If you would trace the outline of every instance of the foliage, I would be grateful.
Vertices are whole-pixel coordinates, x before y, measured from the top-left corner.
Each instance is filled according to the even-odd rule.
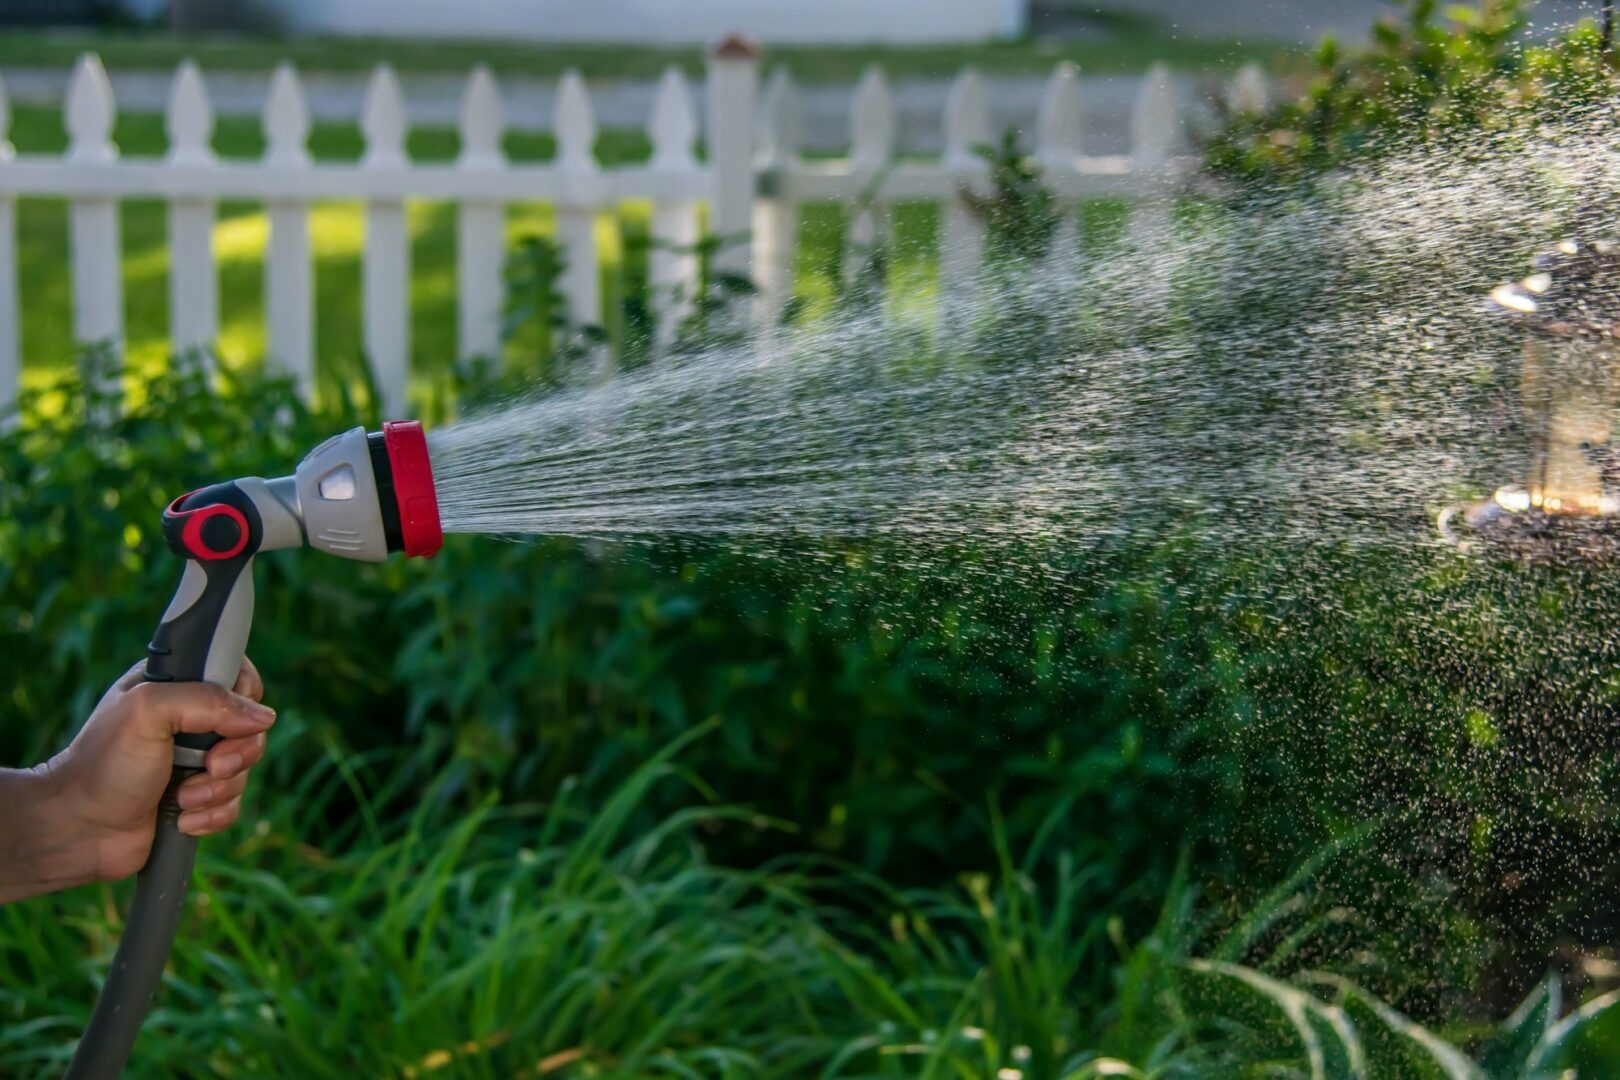
[[[532,331],[523,351],[534,350],[515,365],[528,378],[546,387],[562,384],[583,360],[606,344],[606,333],[598,326],[571,328],[566,297],[559,288],[567,259],[559,244],[549,237],[533,235],[520,238],[508,254],[504,269],[506,292],[502,330],[503,341],[510,343],[525,329]]]
[[[907,554],[880,543],[789,545],[765,560],[697,542],[634,546],[453,538],[435,564],[360,565],[287,554],[262,559],[254,649],[283,716],[262,792],[265,826],[206,856],[200,949],[184,960],[153,1062],[235,1061],[266,1070],[294,1055],[312,1071],[378,1062],[397,1072],[743,1075],[1112,1075],[1355,1074],[1355,1061],[1406,1061],[1411,1075],[1468,1075],[1460,1045],[1490,1074],[1615,1059],[1606,998],[1584,959],[1620,926],[1620,804],[1614,784],[1620,673],[1605,643],[1620,613],[1601,574],[1558,568],[1505,572],[1428,549],[1316,546],[1262,538],[1236,544],[1171,529],[1082,550],[1035,552],[1042,574],[995,573],[999,552],[964,543],[938,554],[963,580],[909,571]],[[37,760],[61,743],[104,684],[140,651],[176,575],[154,525],[174,493],[227,476],[279,473],[334,429],[378,419],[336,379],[313,414],[281,382],[228,369],[216,389],[191,357],[118,410],[91,373],[33,385],[0,444],[0,648],[8,654],[5,760]],[[75,893],[67,920],[47,903],[0,911],[7,1014],[31,1018],[0,1046],[8,1068],[48,1070],[77,1029],[91,986],[59,958],[111,947],[108,890]],[[1036,176],[1004,146],[988,220],[1012,251],[1037,256],[1054,223]],[[510,264],[515,341],[560,333],[556,247],[536,238]],[[1220,290],[1134,332],[1216,336],[1229,320],[1278,318],[1278,292]],[[1233,165],[1294,176],[1372,148],[1392,120],[1369,75],[1338,150]],[[1012,365],[1053,344],[1026,306],[1012,305],[975,333],[981,362]],[[1430,101],[1425,137],[1445,139],[1497,84],[1446,77],[1410,90]],[[892,251],[878,243],[833,277],[841,312],[874,300]],[[715,278],[675,348],[702,348],[748,290]],[[681,753],[688,783],[651,785],[671,738],[713,728]],[[1298,114],[1330,130],[1356,79]],[[658,328],[630,306],[609,341],[648,340]],[[491,364],[458,387],[470,399],[511,387]],[[1535,986],[1530,1002],[1490,1041],[1475,1037]],[[1595,1003],[1563,1022],[1560,990]],[[1319,302],[1290,274],[1291,310]],[[1453,46],[1411,55],[1444,66]],[[1467,64],[1491,67],[1480,37]],[[987,828],[975,808],[1006,805]],[[1543,982],[1555,950],[1567,969]]]
[[[595,807],[571,784],[540,806],[490,792],[466,809],[440,797],[458,778],[439,764],[444,738],[357,758],[299,731],[302,745],[267,762],[275,787],[252,827],[205,845],[171,974],[139,1045],[131,1075],[349,1076],[356,1071],[403,1076],[886,1078],[925,1076],[1045,1077],[1294,1075],[1320,1077],[1550,1077],[1569,1067],[1593,1076],[1613,1060],[1620,1019],[1613,993],[1563,1015],[1558,981],[1545,979],[1503,1025],[1477,1040],[1481,1063],[1348,980],[1300,966],[1298,943],[1332,926],[1300,898],[1327,858],[1312,859],[1232,928],[1220,930],[1180,873],[1158,900],[1158,917],[1142,938],[1128,940],[1103,877],[1065,853],[1050,860],[1037,843],[1016,861],[995,825],[996,868],[945,890],[895,890],[864,874],[801,863],[734,871],[704,862],[699,835],[716,822],[771,827],[748,810],[698,807],[636,833],[634,807],[658,787],[693,783],[680,758],[716,734],[706,723],[659,752]],[[116,888],[101,886],[0,910],[0,1070],[15,1077],[58,1075],[90,1010],[98,971],[116,943]],[[333,795],[353,791],[358,812],[334,817]]]
[[[1543,46],[1524,43],[1530,5],[1524,0],[1482,0],[1477,4],[1440,5],[1437,0],[1402,0],[1403,18],[1380,21],[1366,49],[1347,49],[1331,38],[1323,41],[1298,79],[1304,90],[1261,115],[1236,115],[1209,147],[1209,162],[1217,174],[1248,179],[1297,180],[1418,143],[1459,147],[1485,132],[1503,132],[1567,116],[1614,93],[1616,60],[1591,19]]]
[[[984,195],[964,185],[960,193],[968,209],[984,223],[987,237],[987,255],[992,260],[1035,261],[1045,256],[1062,221],[1057,199],[1040,180],[1040,169],[1019,149],[1017,129],[1007,129],[997,147],[980,147],[978,153],[989,165],[990,192]]]
[[[363,756],[410,742],[433,747],[446,771],[431,801],[471,814],[494,789],[519,802],[546,799],[572,776],[588,806],[678,733],[712,717],[719,733],[688,752],[692,766],[725,795],[788,827],[764,830],[716,821],[702,835],[713,856],[742,867],[805,851],[833,855],[905,884],[926,884],[995,856],[970,811],[999,789],[1010,796],[1004,828],[1014,844],[1045,835],[1109,889],[1165,887],[1184,841],[1220,905],[1242,903],[1256,881],[1283,875],[1316,844],[1383,808],[1391,821],[1378,850],[1323,884],[1323,904],[1352,903],[1376,944],[1364,981],[1422,1015],[1447,1015],[1471,999],[1504,1007],[1544,964],[1567,906],[1580,905],[1595,942],[1612,919],[1620,865],[1597,839],[1620,819],[1602,762],[1613,758],[1612,661],[1590,651],[1617,617],[1599,584],[1571,571],[1509,572],[1410,553],[1280,551],[1214,558],[1204,545],[1175,538],[1053,559],[1044,583],[1017,576],[967,591],[932,574],[902,574],[884,548],[805,549],[768,562],[701,546],[621,547],[454,538],[435,562],[365,565],[288,554],[261,558],[253,651],[299,741]],[[8,714],[29,720],[0,728],[6,761],[39,760],[57,747],[106,683],[141,650],[176,576],[154,526],[172,494],[226,476],[278,473],[333,429],[376,420],[352,403],[311,416],[284,383],[245,379],[212,393],[196,364],[183,363],[121,412],[78,376],[25,398],[22,422],[0,441],[0,648],[29,662],[7,665]],[[694,802],[693,792],[659,790],[636,810],[639,830]],[[354,793],[324,792],[334,822],[360,813]],[[1549,850],[1584,867],[1580,892],[1544,858]],[[1127,931],[1151,924],[1150,909],[1121,907]],[[1419,927],[1405,915],[1412,903],[1436,913]]]

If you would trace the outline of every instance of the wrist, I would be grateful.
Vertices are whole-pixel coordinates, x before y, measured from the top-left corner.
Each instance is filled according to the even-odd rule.
[[[0,902],[77,886],[97,879],[97,845],[82,825],[54,761],[25,770],[0,770],[0,799],[9,807],[8,822],[0,831]]]

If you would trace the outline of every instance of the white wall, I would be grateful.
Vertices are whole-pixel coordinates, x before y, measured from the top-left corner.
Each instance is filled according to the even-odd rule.
[[[1025,28],[1027,0],[260,0],[260,8],[279,14],[291,32],[420,37],[518,39],[567,42],[631,42],[657,44],[708,44],[733,31],[741,31],[769,43],[824,42],[915,42],[970,41],[1019,35]]]

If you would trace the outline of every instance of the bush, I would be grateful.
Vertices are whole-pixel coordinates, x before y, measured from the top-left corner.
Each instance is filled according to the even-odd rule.
[[[1015,947],[1047,964],[1033,975],[1009,959],[992,986],[948,984],[963,1006],[955,1021],[996,1035],[968,1049],[997,1063],[1026,1046],[1044,1069],[1088,1067],[1075,1055],[1095,1045],[1152,1067],[1164,1017],[1134,1027],[1128,1011],[1157,1009],[1168,983],[1113,1001],[1097,987],[1133,977],[1132,940],[1172,953],[1156,929],[1184,856],[1215,927],[1248,926],[1239,955],[1215,949],[1216,965],[1269,956],[1274,979],[1329,967],[1419,1018],[1499,1016],[1540,982],[1557,952],[1572,990],[1593,990],[1582,955],[1620,930],[1615,698],[1620,675],[1606,645],[1618,615],[1600,570],[1493,568],[1414,541],[1420,522],[1361,541],[1295,539],[1239,500],[1226,528],[1179,528],[1172,514],[1095,543],[1022,552],[964,542],[931,552],[934,572],[880,541],[787,545],[763,559],[696,542],[632,546],[454,537],[435,563],[364,565],[283,553],[261,559],[254,651],[285,719],[268,792],[313,792],[312,820],[274,827],[301,839],[415,819],[494,821],[489,791],[516,805],[547,801],[567,781],[592,808],[682,732],[711,721],[717,730],[682,759],[706,783],[646,789],[614,827],[639,836],[694,808],[738,800],[755,816],[697,814],[681,844],[742,875],[698,873],[672,892],[681,926],[733,917],[682,889],[727,891],[778,859],[829,859],[884,881],[869,909],[942,905],[957,933],[919,945],[930,957],[999,954],[987,913],[1054,889],[1064,918],[1097,897],[1118,923],[1055,923]],[[39,759],[62,742],[102,688],[143,646],[177,573],[155,530],[161,507],[179,491],[229,476],[281,473],[332,430],[377,419],[347,400],[310,414],[283,383],[240,376],[219,395],[185,362],[120,411],[80,375],[25,398],[18,424],[0,437],[0,646],[11,654],[10,707],[32,723],[0,729],[8,761]],[[1020,295],[972,329],[975,360],[1009,367],[1061,354],[1193,356],[1186,397],[1126,403],[1244,478],[1257,451],[1283,458],[1331,407],[1334,464],[1370,470],[1434,428],[1400,426],[1444,394],[1456,414],[1476,415],[1512,376],[1483,361],[1477,378],[1332,391],[1304,418],[1277,420],[1290,399],[1240,392],[1298,370],[1298,356],[1250,333],[1377,293],[1319,220],[1259,239],[1284,244],[1295,273],[1219,275],[1220,257],[1169,272],[1171,300],[1073,322]],[[1393,129],[1375,77],[1344,82],[1293,118],[1338,133],[1308,153],[1230,163],[1294,176],[1344,160],[1362,136]],[[1006,146],[995,170],[1006,192],[981,206],[1012,265],[1040,258],[1054,224],[1035,177]],[[1432,118],[1474,108],[1512,76],[1489,23],[1462,50],[1470,76],[1423,83]],[[1371,821],[1379,839],[1321,874],[1304,931],[1254,896],[1322,846],[1361,835]],[[521,333],[564,335],[548,292],[556,261],[537,243],[516,261],[529,301],[510,312]],[[498,939],[503,894],[544,884],[503,864],[525,844],[503,832],[483,860],[502,865],[462,913]],[[863,1014],[891,1010],[876,1043],[936,1062],[947,1052],[923,1037],[939,1014],[906,1011],[880,986]],[[468,881],[385,828],[344,865],[364,868],[372,855],[455,890]],[[330,764],[396,753],[403,742],[423,756],[391,784],[354,778]],[[1050,1005],[1069,998],[1120,1010],[1121,1034],[1085,1027]],[[697,936],[703,949],[758,949],[779,927],[744,914],[742,938]],[[1337,1016],[1222,967],[1205,981],[1238,980],[1298,1016]],[[859,939],[852,970],[805,977],[860,985],[859,967],[888,946],[843,926],[838,940]],[[394,902],[415,919],[426,899],[378,895],[356,882],[357,923]],[[1003,896],[970,875],[968,900],[938,901],[940,881],[999,867]],[[1454,46],[1414,33],[1412,64],[1449,62]],[[1006,850],[1067,851],[1070,868],[1037,861],[1011,872]],[[388,939],[356,963],[387,968],[412,945]],[[907,948],[891,962],[925,984],[936,973]],[[1181,461],[1157,450],[1132,463],[1177,477]],[[1104,937],[1128,957],[1123,970],[1092,946]],[[992,802],[1007,807],[995,828],[977,817]],[[1223,223],[1213,208],[1192,207],[1214,234]],[[1127,258],[1113,267],[1115,282],[1135,287]],[[440,990],[402,977],[411,997]],[[1176,1043],[1211,1039],[1177,1026]],[[638,924],[660,942],[664,922]]]
[[[1529,129],[1539,122],[1561,120],[1607,98],[1615,89],[1616,61],[1599,28],[1589,20],[1544,46],[1524,43],[1530,5],[1526,0],[1492,0],[1444,6],[1444,22],[1436,21],[1442,6],[1435,0],[1403,0],[1404,17],[1379,21],[1367,49],[1347,50],[1331,39],[1325,40],[1293,82],[1303,84],[1303,91],[1261,115],[1237,115],[1208,148],[1209,163],[1218,175],[1272,183],[1292,182],[1417,145],[1463,148],[1484,133]]]

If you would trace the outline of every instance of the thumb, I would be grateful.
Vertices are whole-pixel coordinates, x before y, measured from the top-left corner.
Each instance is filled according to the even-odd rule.
[[[248,698],[213,684],[202,682],[148,683],[130,688],[126,695],[134,707],[135,726],[147,737],[168,739],[179,733],[213,733],[225,738],[245,737],[264,731],[273,723],[276,714],[273,710]]]

